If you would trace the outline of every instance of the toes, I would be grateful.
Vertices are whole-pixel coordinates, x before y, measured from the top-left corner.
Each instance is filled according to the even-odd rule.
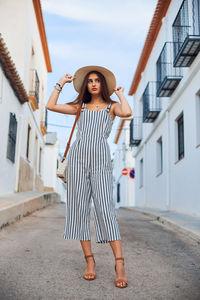
[[[126,283],[122,281],[123,282],[119,282],[116,284],[120,287],[125,287],[126,285]]]
[[[84,275],[85,278],[89,279],[93,279],[95,277],[92,275]]]
[[[122,282],[119,282],[118,285],[120,288],[122,286]]]

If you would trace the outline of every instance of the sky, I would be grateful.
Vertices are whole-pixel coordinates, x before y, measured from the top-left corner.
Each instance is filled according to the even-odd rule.
[[[128,95],[131,85],[150,25],[156,6],[158,0],[106,0],[97,1],[93,0],[41,0],[42,9],[50,56],[53,71],[47,74],[47,91],[45,103],[47,102],[56,82],[67,73],[73,75],[80,68],[87,65],[99,65],[107,68],[113,72],[116,78],[117,86],[124,86],[124,94],[132,110],[134,117],[133,101],[133,97]],[[48,132],[57,132],[57,136],[59,140],[59,151],[63,155],[75,119],[75,115],[69,115],[48,111]],[[57,103],[62,104],[75,100],[78,95],[73,86],[73,83],[67,83],[60,94]],[[116,116],[113,125],[108,141],[113,159],[117,146],[114,141],[120,121],[120,118]],[[121,102],[114,92],[110,99]],[[75,128],[71,142],[71,146],[75,139],[77,128]]]

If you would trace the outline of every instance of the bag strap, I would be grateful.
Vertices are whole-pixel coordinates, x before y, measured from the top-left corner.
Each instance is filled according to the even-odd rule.
[[[70,137],[67,143],[67,145],[65,151],[65,152],[61,161],[62,163],[66,157],[67,153],[69,149],[71,140],[73,133],[73,132],[75,128],[76,122],[77,122],[80,115],[80,113],[82,109],[82,105],[81,104],[77,112],[75,122],[74,120],[74,124],[71,132]]]

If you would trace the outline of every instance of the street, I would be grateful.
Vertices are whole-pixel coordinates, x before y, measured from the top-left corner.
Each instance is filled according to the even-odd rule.
[[[93,222],[93,210],[91,215],[93,252],[96,260],[96,272],[97,276],[94,281],[87,281],[82,277],[86,264],[79,240],[63,240],[63,234],[65,215],[65,203],[58,203],[37,211],[17,222],[3,228],[0,232],[0,300],[11,300],[53,299],[57,300],[68,299],[173,299],[186,300],[200,299],[200,244],[180,233],[173,232],[170,228],[143,214],[127,210],[122,208],[116,211],[119,223],[128,282],[128,287],[123,289],[115,288],[114,281],[115,277],[114,264],[114,257],[109,244],[96,244]]]

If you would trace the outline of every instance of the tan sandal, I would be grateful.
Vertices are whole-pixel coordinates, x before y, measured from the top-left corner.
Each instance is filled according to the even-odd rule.
[[[96,274],[94,273],[85,273],[83,276],[84,279],[89,280],[94,280],[96,278]],[[94,263],[96,265],[95,261],[94,256],[95,255],[91,254],[86,256],[85,257],[87,263],[87,258],[89,257],[93,257]],[[87,276],[89,275],[94,277],[90,278],[86,277]]]
[[[115,280],[115,286],[119,288],[124,288],[128,286],[128,284],[127,280],[123,279],[117,279],[119,280]],[[124,264],[124,257],[117,257],[119,258],[115,258],[115,260],[122,260],[123,262],[123,266]],[[117,283],[121,283],[122,282],[126,284],[122,286],[118,285],[117,284]],[[116,271],[116,263],[115,265],[115,273]]]

